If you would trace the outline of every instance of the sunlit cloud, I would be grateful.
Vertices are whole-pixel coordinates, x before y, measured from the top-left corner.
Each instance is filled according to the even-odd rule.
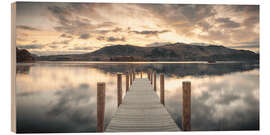
[[[28,48],[30,52],[40,55],[79,53],[91,52],[95,50],[111,44],[130,44],[140,46],[148,46],[155,43],[174,43],[178,42],[191,43],[215,44],[222,45],[236,49],[244,49],[259,52],[259,5],[201,5],[179,4],[114,4],[104,3],[100,4],[96,3],[46,3],[18,2],[17,7],[16,38],[17,46],[23,46],[20,48]],[[33,47],[33,44],[41,46],[39,47]],[[28,45],[31,47],[26,47]]]

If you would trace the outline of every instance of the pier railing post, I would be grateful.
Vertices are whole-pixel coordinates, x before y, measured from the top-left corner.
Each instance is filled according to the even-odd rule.
[[[118,93],[117,91],[118,99],[118,108],[119,106],[122,102],[122,74],[117,74],[117,87],[118,91],[117,89]]]
[[[96,131],[99,132],[104,132],[104,120],[105,104],[105,83],[103,82],[98,82],[97,85],[97,122]]]
[[[165,105],[164,96],[164,74],[160,74],[160,100],[161,104]]]
[[[126,93],[128,91],[129,87],[129,74],[130,73],[126,72]]]
[[[156,72],[154,72],[154,91],[156,91]]]
[[[184,131],[190,131],[191,129],[191,82],[187,81],[186,81],[182,83],[183,89],[183,96],[182,100],[183,98],[182,105],[182,127]]]

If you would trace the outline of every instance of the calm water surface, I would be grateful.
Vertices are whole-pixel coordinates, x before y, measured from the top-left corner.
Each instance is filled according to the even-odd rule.
[[[228,62],[219,62],[215,64],[208,64],[205,62],[190,62],[172,63],[168,62],[146,63],[109,63],[77,62],[39,62],[37,63],[17,64],[16,79],[17,121],[17,132],[95,132],[96,126],[96,88],[97,82],[106,82],[106,88],[105,128],[106,127],[117,109],[117,97],[116,74],[120,72],[124,73],[133,67],[138,71],[146,71],[150,69],[157,71],[157,93],[159,96],[159,73],[165,73],[165,106],[177,124],[181,128],[182,89],[182,81],[191,81],[191,130],[259,130],[259,69],[258,64],[250,63]],[[125,78],[123,78],[122,86],[123,88],[123,97],[125,94]],[[145,73],[142,77],[147,77]]]

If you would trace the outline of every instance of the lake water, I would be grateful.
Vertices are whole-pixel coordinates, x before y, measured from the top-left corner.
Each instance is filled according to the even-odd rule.
[[[31,63],[17,64],[16,79],[17,131],[21,133],[38,132],[95,132],[96,128],[96,88],[97,82],[106,82],[106,88],[105,127],[106,127],[117,109],[117,97],[116,74],[120,72],[124,73],[133,67],[138,71],[145,71],[151,69],[157,72],[157,93],[159,96],[159,73],[165,73],[165,106],[177,124],[181,129],[182,87],[182,81],[191,81],[191,130],[196,131],[215,130],[259,130],[259,66],[255,63],[225,62],[219,62],[215,64],[208,64],[205,62],[187,62],[173,63],[167,62],[145,63],[104,63],[100,62],[96,63],[92,62],[39,62]],[[125,96],[125,77],[122,82],[123,96]],[[144,72],[143,77],[148,77]],[[137,77],[141,77],[138,73]]]

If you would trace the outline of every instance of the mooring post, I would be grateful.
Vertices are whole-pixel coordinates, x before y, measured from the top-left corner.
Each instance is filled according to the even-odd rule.
[[[160,74],[160,100],[161,104],[165,105],[164,98],[164,74]]]
[[[150,71],[150,82],[152,85],[153,78],[152,71]]]
[[[134,70],[134,81],[136,77],[136,75],[137,73],[135,69]]]
[[[132,84],[132,74],[133,73],[129,72],[130,78],[130,87]]]
[[[130,73],[126,72],[126,93],[128,91],[129,87],[129,74]]]
[[[134,81],[136,77],[136,72],[134,68],[133,73],[133,81]]]
[[[184,81],[182,84],[183,89],[182,108],[182,127],[184,131],[190,131],[191,129],[191,82],[188,81]]]
[[[151,73],[149,69],[149,80],[151,84]]]
[[[103,82],[98,82],[97,85],[97,122],[96,131],[99,132],[104,132],[104,120],[105,104],[105,83]]]
[[[118,93],[117,91],[118,95],[117,93],[118,97],[118,108],[119,106],[122,102],[122,74],[120,73],[118,74],[117,75],[117,85]]]
[[[131,82],[133,85],[133,74],[131,70],[131,78],[132,78]]]
[[[154,91],[156,91],[156,72],[154,72]]]

